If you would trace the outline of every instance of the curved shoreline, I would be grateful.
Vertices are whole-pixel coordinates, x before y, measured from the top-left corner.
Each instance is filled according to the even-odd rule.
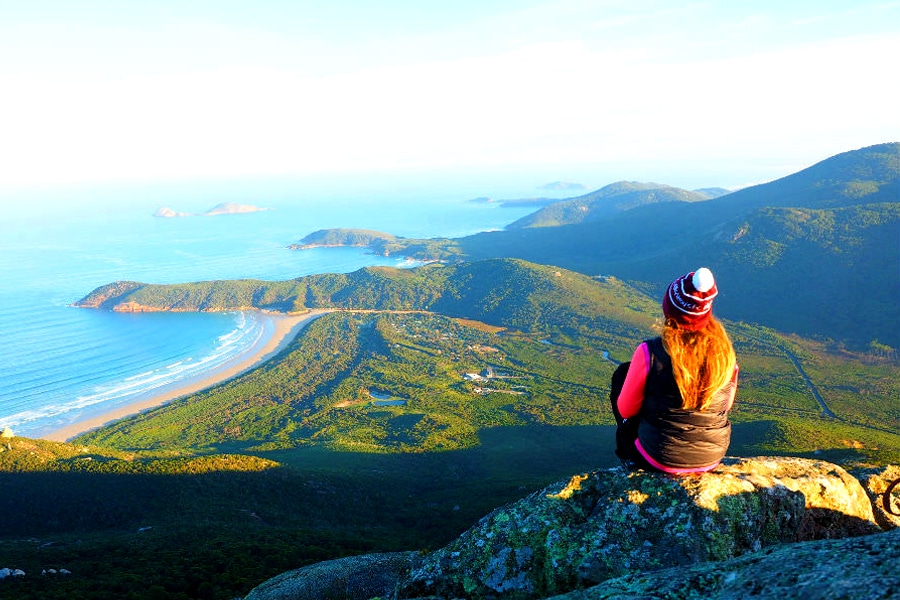
[[[52,441],[65,442],[77,436],[117,420],[164,404],[178,398],[201,391],[244,373],[258,366],[281,352],[297,335],[305,326],[330,310],[315,309],[300,315],[288,315],[276,313],[260,313],[270,320],[272,332],[268,339],[254,348],[250,354],[244,354],[212,371],[189,378],[164,391],[154,391],[149,396],[138,399],[95,416],[84,418],[64,427],[54,430],[38,437]]]

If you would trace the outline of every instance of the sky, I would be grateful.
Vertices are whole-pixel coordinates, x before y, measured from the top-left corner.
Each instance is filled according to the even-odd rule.
[[[878,143],[900,141],[900,84],[895,65],[900,52],[900,0],[734,0],[683,2],[664,0],[373,0],[369,1],[183,0],[0,0],[0,191],[112,183],[139,183],[346,175],[454,173],[548,181],[576,181],[593,188],[621,179],[661,182],[684,187],[738,187],[782,177],[838,153]]]

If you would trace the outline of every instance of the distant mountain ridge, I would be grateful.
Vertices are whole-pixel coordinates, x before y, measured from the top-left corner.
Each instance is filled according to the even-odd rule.
[[[459,253],[476,259],[500,253],[542,263],[556,264],[579,272],[613,274],[621,278],[649,282],[658,295],[673,277],[703,264],[713,269],[719,279],[721,293],[717,305],[722,315],[732,319],[762,323],[787,332],[845,340],[858,347],[881,342],[900,349],[900,236],[896,235],[900,224],[900,143],[888,143],[840,154],[787,177],[702,202],[672,202],[644,205],[577,224],[548,228],[532,228],[478,235],[456,241]]]
[[[716,200],[735,204],[745,209],[766,206],[817,208],[838,208],[850,205],[900,201],[900,142],[876,145],[835,155],[798,172],[770,182],[742,189]]]
[[[710,195],[686,190],[662,184],[620,181],[579,197],[556,202],[510,224],[507,229],[512,230],[530,227],[551,227],[593,221],[613,214],[649,204],[668,202],[697,202],[710,199]]]
[[[832,339],[859,348],[887,345],[900,351],[900,236],[896,235],[900,224],[900,143],[894,142],[842,153],[783,178],[706,200],[661,184],[615,184],[579,198],[552,204],[501,232],[488,232],[451,240],[398,240],[391,252],[418,259],[473,260],[495,257],[514,257],[541,264],[551,264],[587,274],[608,274],[628,280],[646,282],[651,293],[659,296],[673,278],[701,265],[709,266],[716,274],[721,292],[716,308],[727,318],[765,324],[783,331]],[[617,210],[615,204],[633,193],[668,198]]]
[[[790,206],[812,208],[834,208],[858,202],[871,203],[873,195],[898,197],[897,175],[898,143],[878,145],[837,155],[796,173],[771,182],[728,193],[720,188],[712,188],[690,191],[662,184],[620,181],[584,195],[554,203],[511,224],[507,229],[513,229],[567,225],[591,221],[646,205],[667,202],[696,202],[723,198],[732,207]]]
[[[213,216],[231,214],[241,214],[267,211],[272,209],[237,203],[225,202],[217,205],[208,210],[201,213],[189,213],[177,211],[167,207],[162,207],[155,212],[153,216],[163,218],[173,218],[197,216]]]

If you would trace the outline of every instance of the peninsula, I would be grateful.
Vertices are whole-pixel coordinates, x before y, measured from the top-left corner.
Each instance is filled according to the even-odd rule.
[[[288,248],[294,250],[300,250],[323,247],[340,247],[344,246],[359,247],[368,247],[374,250],[383,250],[384,245],[397,243],[399,238],[391,234],[372,230],[360,229],[336,228],[318,230],[308,235],[297,243],[291,244]]]

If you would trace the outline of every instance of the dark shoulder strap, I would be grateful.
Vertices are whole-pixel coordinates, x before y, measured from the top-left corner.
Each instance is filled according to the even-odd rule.
[[[664,365],[670,361],[662,343],[661,337],[657,337],[645,341],[651,354],[651,363],[660,363]]]

